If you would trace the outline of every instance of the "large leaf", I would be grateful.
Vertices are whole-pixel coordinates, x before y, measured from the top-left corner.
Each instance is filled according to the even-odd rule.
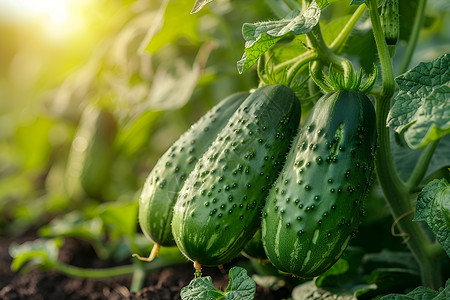
[[[315,285],[313,281],[309,281],[295,287],[292,292],[292,300],[299,300],[317,299],[328,300],[337,299],[344,300],[355,300],[357,299],[352,291],[341,288],[333,288],[327,289],[319,288]]]
[[[435,140],[439,139],[450,132],[450,97],[450,55],[446,54],[428,63],[421,63],[409,71],[397,77],[396,81],[399,87],[400,91],[394,99],[394,103],[389,114],[387,124],[398,133],[405,131],[405,139],[409,146],[414,149],[422,147]]]
[[[238,267],[232,267],[229,272],[229,277],[230,281],[225,291],[222,291],[213,286],[211,276],[202,277],[192,280],[190,284],[181,290],[181,298],[184,300],[205,299],[212,300],[216,299],[233,300],[253,300],[256,289],[256,283],[247,275],[247,271],[245,269]]]
[[[426,185],[419,194],[418,197],[414,221],[425,221],[435,234],[437,240],[443,247],[450,258],[450,185],[445,178],[440,180],[435,180]]]
[[[241,60],[237,64],[239,73],[242,73],[252,66],[262,55],[284,37],[291,34],[299,35],[307,33],[318,23],[320,16],[321,9],[314,0],[309,7],[305,11],[301,12],[298,10],[291,11],[284,19],[275,21],[260,22],[252,24],[248,23],[244,23],[242,30],[243,36],[246,42],[245,45],[245,52]]]
[[[190,15],[189,12],[191,8],[191,2],[183,0],[163,0],[159,11],[153,23],[141,45],[141,49],[150,53],[153,54],[159,51],[163,46],[171,43],[180,37],[185,37],[193,42],[198,42],[199,38],[197,32],[198,22],[200,15]]]
[[[444,300],[450,298],[450,278],[446,283],[445,288],[438,291],[435,291],[422,286],[418,287],[412,291],[405,295],[393,294],[384,296],[379,300]]]

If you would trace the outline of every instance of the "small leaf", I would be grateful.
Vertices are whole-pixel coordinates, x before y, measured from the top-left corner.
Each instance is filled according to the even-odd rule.
[[[59,250],[63,243],[62,239],[57,238],[53,239],[39,239],[32,241],[26,242],[20,245],[12,244],[9,249],[9,252],[13,259],[11,266],[12,271],[17,271],[26,264],[29,264],[37,266],[43,269],[51,269],[57,262]]]
[[[238,300],[236,299],[245,300],[253,300],[256,289],[256,283],[247,275],[247,271],[245,269],[238,267],[234,267],[230,269],[229,274],[230,281],[228,287],[224,292],[214,287],[210,276],[193,279],[188,286],[182,288],[181,295],[182,300],[208,299],[210,300],[219,299]]]
[[[398,94],[394,99],[394,103],[389,114],[387,125],[391,127],[398,133],[405,131],[405,139],[408,145],[413,149],[420,148],[435,140],[439,139],[450,132],[450,97],[450,55],[446,54],[428,63],[421,63],[409,71],[397,77],[396,80],[400,90]]]
[[[234,267],[230,269],[229,274],[230,281],[225,291],[225,299],[253,299],[255,294],[256,289],[256,285],[252,278],[249,277],[246,270],[242,268],[238,267]]]
[[[315,285],[318,287],[322,287],[323,285],[324,280],[328,277],[334,276],[346,273],[349,269],[349,264],[347,260],[341,258],[328,270],[324,273],[319,276],[315,279]]]
[[[419,194],[418,197],[414,221],[425,221],[434,233],[438,242],[442,245],[450,258],[450,185],[445,178],[439,180],[435,180],[426,185]]]
[[[191,14],[197,13],[199,11],[207,4],[213,1],[214,0],[196,0],[196,1],[193,8],[191,12]]]
[[[261,56],[281,39],[289,34],[293,34],[298,35],[307,33],[318,23],[321,10],[314,0],[309,7],[305,11],[293,10],[287,15],[285,19],[274,21],[261,22],[252,24],[248,23],[244,23],[242,30],[243,36],[246,42],[245,45],[245,52],[241,60],[237,63],[239,73],[242,73],[254,64]]]

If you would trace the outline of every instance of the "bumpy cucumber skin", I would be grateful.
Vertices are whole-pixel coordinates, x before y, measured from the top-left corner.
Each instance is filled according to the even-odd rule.
[[[197,161],[208,148],[236,110],[249,94],[245,92],[241,92],[229,96],[216,105],[186,131],[160,158],[146,179],[139,200],[139,220],[140,226],[145,236],[154,242],[162,246],[175,246],[171,230],[172,210],[177,199],[178,193],[182,187],[185,180],[189,174],[194,168]]]
[[[172,226],[173,234],[178,247],[185,256],[199,264],[212,266],[224,264],[237,256],[256,231],[260,223],[260,215],[270,188],[281,170],[292,140],[298,129],[300,110],[299,101],[291,90],[281,85],[259,87],[240,107],[208,150],[198,162],[194,170],[189,176],[180,192],[174,211]]]
[[[343,253],[352,235],[356,231],[362,212],[362,202],[370,184],[371,174],[374,167],[374,157],[376,145],[376,120],[374,108],[365,94],[349,91],[339,91],[334,93],[324,95],[313,108],[299,133],[289,154],[284,168],[270,192],[262,217],[262,237],[264,249],[270,262],[281,270],[305,278],[310,278],[321,274],[333,265]]]

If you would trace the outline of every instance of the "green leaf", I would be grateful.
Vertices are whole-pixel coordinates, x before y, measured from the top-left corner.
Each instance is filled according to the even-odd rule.
[[[149,30],[140,47],[141,51],[146,51],[152,54],[154,54],[159,51],[162,47],[175,41],[180,37],[185,37],[189,40],[195,43],[199,43],[199,37],[197,33],[198,26],[198,22],[200,15],[190,15],[189,12],[191,8],[190,1],[178,0],[163,0],[161,6],[152,26]]]
[[[334,276],[346,273],[349,269],[349,264],[347,260],[341,258],[328,270],[315,279],[315,283],[317,287],[321,287],[324,285],[322,284],[327,277]]]
[[[438,242],[442,245],[450,258],[450,185],[446,179],[437,180],[436,179],[425,186],[419,194],[418,196],[414,221],[425,221],[434,233]]]
[[[392,294],[381,297],[380,300],[442,300],[450,298],[450,278],[446,283],[445,287],[439,291],[435,291],[422,286],[417,287],[417,288],[405,295],[397,294]]]
[[[212,284],[212,280],[210,276],[202,277],[192,280],[188,286],[181,289],[181,298],[184,300],[205,299],[206,300],[223,299],[236,300],[234,299],[250,300],[254,299],[256,288],[255,282],[247,275],[247,271],[245,269],[238,267],[232,267],[229,272],[229,277],[230,281],[227,288],[224,292],[218,289]]]
[[[347,300],[354,300],[358,299],[354,296],[352,291],[344,289],[335,288],[325,289],[316,287],[313,281],[309,281],[295,287],[292,292],[292,300],[308,300],[313,299],[330,300],[334,299]]]
[[[446,54],[428,63],[421,63],[409,71],[397,77],[396,81],[399,87],[400,91],[394,99],[393,105],[389,114],[387,124],[397,132],[405,131],[405,139],[408,145],[414,149],[420,148],[435,140],[439,139],[450,132],[450,96],[450,55]]]
[[[12,244],[9,249],[9,253],[13,258],[12,262],[11,267],[13,271],[17,271],[26,264],[36,265],[42,269],[50,269],[57,264],[59,250],[63,243],[63,239],[56,238],[54,239],[39,239],[32,241],[26,242],[20,245]]]
[[[267,51],[281,39],[291,34],[299,35],[309,32],[319,21],[321,10],[314,0],[309,7],[305,11],[293,10],[284,19],[275,21],[260,22],[252,24],[248,23],[244,23],[242,30],[243,36],[246,42],[245,45],[245,52],[241,60],[237,64],[239,73],[242,73],[250,67]]]
[[[352,0],[350,4],[351,5],[360,5],[364,3],[366,1],[364,0]]]
[[[191,12],[191,14],[197,13],[199,11],[207,4],[213,1],[214,0],[196,0],[196,1],[193,8]]]

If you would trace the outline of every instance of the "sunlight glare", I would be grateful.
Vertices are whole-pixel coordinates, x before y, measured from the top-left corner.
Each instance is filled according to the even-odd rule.
[[[78,7],[82,4],[86,4],[87,1],[77,0],[6,0],[3,4],[10,9],[17,19],[37,19],[48,37],[57,40],[61,40],[68,36],[69,33],[82,29],[83,25],[83,21],[78,14],[76,17],[72,9],[76,4]]]

